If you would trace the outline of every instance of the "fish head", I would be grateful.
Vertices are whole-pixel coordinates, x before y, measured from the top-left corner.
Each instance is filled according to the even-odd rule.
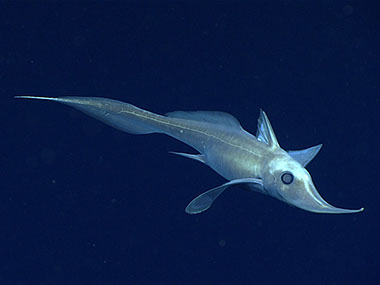
[[[280,153],[282,154],[276,156],[268,162],[267,166],[264,171],[262,179],[265,191],[270,195],[286,203],[304,210],[317,213],[329,213],[333,214],[346,213],[354,213],[363,211],[363,208],[356,210],[338,208],[331,205],[323,199],[317,190],[308,171],[298,162],[285,152]]]

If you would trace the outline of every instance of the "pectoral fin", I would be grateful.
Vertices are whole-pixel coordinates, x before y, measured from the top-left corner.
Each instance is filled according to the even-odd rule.
[[[317,155],[320,150],[322,146],[322,144],[320,144],[303,150],[289,151],[288,152],[288,153],[291,157],[297,161],[304,167],[306,167],[309,162]]]
[[[219,195],[231,185],[242,184],[252,184],[250,183],[256,184],[262,187],[262,182],[260,179],[250,178],[244,178],[242,179],[235,179],[217,187],[207,191],[201,194],[192,200],[188,205],[185,210],[186,213],[191,214],[197,214],[205,211],[210,208],[213,203],[219,196]]]

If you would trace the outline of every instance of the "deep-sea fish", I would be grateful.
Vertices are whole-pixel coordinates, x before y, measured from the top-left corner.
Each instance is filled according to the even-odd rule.
[[[362,212],[364,208],[355,210],[338,208],[331,205],[324,200],[315,188],[311,176],[305,168],[310,161],[316,156],[323,145],[319,145],[302,150],[286,151],[281,148],[265,112],[260,109],[260,115],[258,120],[256,137],[244,130],[236,118],[229,114],[223,112],[209,111],[177,111],[159,115],[139,108],[130,104],[111,99],[94,97],[58,97],[16,96],[16,98],[37,99],[54,101],[68,105],[77,109],[115,128],[128,133],[137,134],[163,133],[183,142],[194,148],[199,154],[193,154],[174,152],[172,153],[199,161],[207,165],[230,182],[207,191],[194,198],[187,206],[185,210],[188,214],[196,214],[206,211],[220,195],[224,191],[231,185],[245,185],[248,189],[272,196],[290,205],[315,213],[351,213]]]

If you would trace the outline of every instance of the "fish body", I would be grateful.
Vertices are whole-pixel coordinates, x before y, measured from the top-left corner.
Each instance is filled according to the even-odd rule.
[[[224,184],[203,193],[192,200],[186,208],[186,213],[195,214],[206,211],[220,195],[224,191],[231,185],[246,185],[249,189],[269,195],[289,204],[308,211],[319,213],[353,213],[362,211],[364,209],[353,210],[337,208],[327,203],[320,195],[316,189],[308,172],[305,167],[319,152],[321,145],[298,151],[286,151],[281,148],[278,142],[268,118],[264,111],[260,111],[256,135],[251,134],[244,130],[236,118],[229,114],[223,112],[207,111],[196,111],[192,112],[176,111],[161,115],[150,112],[130,104],[115,100],[97,97],[61,97],[15,96],[18,98],[47,100],[62,103],[75,108],[111,126],[127,133],[140,134],[161,133],[172,137],[194,148],[198,154],[174,153],[204,163],[229,181]]]

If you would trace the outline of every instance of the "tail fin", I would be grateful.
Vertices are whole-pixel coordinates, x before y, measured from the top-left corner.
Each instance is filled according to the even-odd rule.
[[[56,98],[50,97],[28,96],[16,96],[14,98],[47,100],[53,101],[65,104],[73,107],[115,128],[128,133],[137,134],[147,134],[157,132],[157,130],[152,123],[152,119],[160,115],[155,114],[144,110],[130,104],[111,99],[96,97],[60,97]]]

